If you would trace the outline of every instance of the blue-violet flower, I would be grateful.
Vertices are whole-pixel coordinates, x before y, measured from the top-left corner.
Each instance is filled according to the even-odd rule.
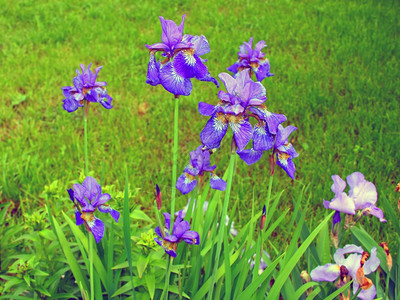
[[[99,82],[96,81],[97,76],[102,67],[102,66],[96,68],[94,74],[90,69],[92,64],[89,64],[86,70],[85,65],[81,64],[81,71],[78,69],[76,70],[77,76],[73,78],[73,86],[62,87],[63,94],[65,98],[63,101],[63,107],[67,112],[72,112],[83,106],[85,100],[89,102],[98,102],[102,104],[106,109],[110,109],[113,107],[111,104],[112,99],[107,93],[106,87],[107,83],[103,81]]]
[[[169,213],[163,213],[165,218],[165,227],[162,232],[159,226],[155,227],[155,233],[160,237],[154,239],[165,251],[169,255],[173,257],[177,256],[176,252],[178,243],[183,241],[189,244],[194,244],[198,245],[200,242],[198,233],[194,231],[190,231],[190,226],[189,222],[182,219],[182,211],[179,211],[176,219],[173,225],[172,235],[169,234],[171,219]]]
[[[181,24],[178,26],[171,20],[166,20],[160,16],[160,20],[163,32],[161,38],[162,42],[145,46],[149,49],[150,55],[150,60],[148,65],[147,78],[146,83],[155,86],[160,84],[169,92],[175,95],[190,95],[192,88],[191,78],[195,78],[202,81],[210,81],[219,86],[218,82],[210,75],[205,64],[206,60],[202,59],[201,56],[210,52],[209,44],[205,36],[183,35],[183,31],[185,15],[183,15]],[[157,61],[154,54],[161,50],[164,60]]]
[[[273,76],[275,74],[270,73],[270,65],[269,60],[265,57],[265,53],[261,52],[261,51],[266,45],[265,41],[259,41],[256,45],[254,49],[252,48],[253,38],[252,36],[247,44],[247,42],[243,42],[245,43],[239,47],[239,53],[238,51],[239,60],[227,69],[234,74],[235,78],[242,70],[249,69],[250,71],[250,77],[253,73],[256,75],[257,81],[261,81],[267,77]]]
[[[69,196],[75,207],[75,213],[76,225],[86,224],[85,225],[88,231],[92,233],[97,243],[101,240],[104,234],[104,223],[93,215],[97,208],[101,213],[109,213],[117,223],[120,215],[120,213],[105,203],[112,198],[108,193],[102,194],[101,187],[94,178],[87,176],[81,185],[79,184],[74,184],[72,189],[68,189]]]
[[[176,188],[184,194],[191,192],[197,184],[197,175],[201,181],[205,172],[211,172],[210,184],[211,188],[223,191],[226,189],[226,182],[215,174],[214,172],[216,165],[210,167],[210,152],[206,147],[200,146],[197,149],[190,152],[190,160],[189,164],[185,168],[183,174],[179,177],[176,184]]]

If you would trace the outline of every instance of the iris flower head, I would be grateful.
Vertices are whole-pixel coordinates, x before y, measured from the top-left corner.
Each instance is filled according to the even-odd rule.
[[[197,149],[190,152],[190,160],[189,164],[185,168],[183,174],[179,177],[176,184],[176,188],[184,194],[191,192],[197,184],[197,179],[198,177],[202,178],[205,172],[211,173],[210,184],[211,188],[219,190],[225,190],[227,185],[225,181],[216,175],[214,171],[217,165],[210,166],[210,152],[206,147],[200,146]]]
[[[146,83],[155,86],[160,84],[169,92],[175,95],[190,95],[192,88],[191,78],[195,78],[201,81],[210,81],[219,86],[218,82],[210,74],[205,64],[206,60],[201,58],[201,56],[210,52],[209,44],[205,36],[188,35],[188,34],[183,35],[183,31],[185,15],[183,15],[181,24],[178,26],[171,20],[166,20],[160,16],[160,20],[162,28],[162,34],[161,38],[162,42],[146,46],[149,50],[150,54],[150,58],[148,66],[147,77]],[[161,52],[162,60],[157,61],[155,54]]]
[[[360,214],[367,215],[372,215],[378,218],[381,222],[385,222],[383,211],[375,205],[378,197],[375,185],[371,182],[367,181],[362,173],[358,172],[354,172],[346,178],[348,184],[350,188],[348,195],[344,191],[346,187],[346,183],[339,175],[332,175],[333,182],[331,189],[335,196],[331,201],[324,200],[323,205],[324,203],[325,208],[335,210],[336,218],[333,223],[337,223],[341,221],[340,217],[340,213],[344,213],[350,215],[355,215],[357,210]]]
[[[111,196],[107,193],[102,194],[101,187],[94,178],[87,176],[81,185],[79,184],[74,184],[72,189],[68,189],[69,197],[74,204],[75,212],[76,225],[84,224],[88,231],[92,233],[97,243],[101,240],[104,234],[104,223],[99,219],[94,216],[94,212],[98,209],[101,213],[110,213],[113,219],[117,222],[121,213],[111,208],[106,202],[111,199]]]
[[[275,74],[270,73],[270,65],[269,60],[265,57],[265,53],[261,52],[261,51],[266,45],[265,41],[260,41],[256,44],[254,50],[252,45],[253,41],[253,36],[249,41],[240,46],[238,54],[239,60],[227,69],[234,74],[235,78],[241,71],[246,69],[250,70],[250,77],[253,73],[256,75],[257,81],[261,81],[267,77],[273,76]]]
[[[106,109],[110,109],[114,106],[111,105],[112,99],[108,94],[106,87],[107,83],[103,81],[96,81],[98,74],[102,67],[102,66],[96,68],[94,74],[90,69],[92,64],[89,64],[86,70],[85,65],[81,64],[81,70],[77,69],[77,76],[73,78],[73,86],[62,87],[63,94],[65,98],[63,101],[63,109],[69,112],[73,112],[84,105],[84,101],[101,103]]]
[[[310,275],[313,281],[326,281],[333,282],[342,275],[350,276],[353,280],[353,294],[356,294],[358,289],[360,286],[356,278],[357,271],[360,267],[363,251],[362,247],[351,245],[346,245],[345,247],[337,249],[336,253],[334,255],[334,259],[335,263],[329,263],[322,266],[319,266],[311,271]],[[363,265],[365,276],[375,271],[380,266],[380,261],[377,255],[377,248],[372,248],[370,257]],[[374,299],[376,292],[376,287],[373,285],[367,289],[363,289],[358,295],[358,298],[365,300]],[[343,274],[343,270],[346,270],[346,274]]]
[[[155,229],[155,233],[160,237],[154,239],[165,251],[169,255],[173,257],[177,256],[176,250],[179,243],[183,241],[189,244],[194,244],[198,245],[200,243],[199,234],[194,231],[190,231],[190,225],[188,221],[184,221],[182,217],[182,210],[178,212],[178,215],[173,225],[172,234],[169,234],[171,219],[170,214],[166,213],[163,213],[165,220],[165,228],[161,229],[158,225]]]

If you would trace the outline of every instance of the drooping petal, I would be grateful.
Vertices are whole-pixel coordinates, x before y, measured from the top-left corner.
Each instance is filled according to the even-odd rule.
[[[266,107],[264,106],[260,106],[256,107],[250,107],[249,110],[254,113],[258,116],[263,120],[265,120],[268,126],[268,128],[271,134],[277,134],[279,124],[283,123],[287,120],[286,116],[282,114],[276,114],[268,111]]]
[[[279,124],[276,139],[276,143],[275,141],[276,147],[277,147],[286,143],[287,143],[289,137],[291,133],[298,129],[294,126],[292,126],[290,125],[284,128],[281,124],[280,126]]]
[[[175,235],[178,241],[179,240],[180,240],[185,232],[186,232],[190,229],[190,225],[188,221],[182,221],[178,223],[176,223],[174,224],[173,233],[173,235]]]
[[[384,219],[384,215],[382,210],[374,205],[370,205],[370,207],[365,208],[363,211],[364,215],[372,215],[376,217],[381,221],[379,222],[388,222],[386,221],[388,220]]]
[[[199,56],[205,55],[206,54],[210,52],[210,48],[209,43],[205,36],[204,35],[198,36],[196,35],[191,37],[190,42],[191,43],[193,44],[193,47],[195,51],[194,53]]]
[[[270,72],[270,64],[268,59],[262,59],[264,60],[259,60],[258,68],[253,70],[255,73],[257,80],[257,81],[261,82],[264,79],[268,77],[274,76],[274,74]]]
[[[84,223],[84,221],[81,217],[81,214],[77,208],[75,206],[75,211],[74,209],[75,215],[76,225],[78,226]]]
[[[209,82],[213,82],[216,86],[218,89],[219,87],[219,83],[215,78],[211,76],[209,72],[207,72],[207,74],[205,76],[200,78],[197,77],[195,78],[201,81]]]
[[[370,288],[363,290],[358,294],[357,298],[364,300],[373,300],[377,294],[376,288],[372,283],[372,285]],[[357,291],[353,289],[353,294],[356,294],[357,292]]]
[[[240,152],[237,152],[237,153],[242,160],[246,162],[246,164],[250,165],[253,164],[259,160],[260,160],[263,154],[263,151],[257,151],[252,148],[253,149],[244,150]]]
[[[370,256],[368,260],[365,263],[363,267],[364,267],[364,274],[367,275],[371,273],[376,271],[380,264],[380,260],[377,256],[377,248],[375,247],[374,246],[371,250]]]
[[[171,62],[169,62],[163,66],[160,71],[160,81],[164,88],[169,92],[175,95],[183,95],[187,96],[190,95],[192,88],[192,84],[189,78],[185,78],[179,75],[178,75]]]
[[[170,230],[170,226],[171,218],[169,213],[163,213],[165,220],[165,226],[168,231]]]
[[[210,187],[214,189],[224,191],[226,189],[227,183],[222,179],[216,175],[215,174],[211,174],[210,183]]]
[[[211,149],[215,148],[219,148],[222,139],[225,135],[228,127],[228,123],[224,114],[220,113],[217,113],[211,117],[202,131],[200,135],[201,141],[204,145]]]
[[[190,175],[194,176],[194,177],[198,175],[199,175],[200,171],[198,168],[193,167],[193,165],[192,164],[188,164],[184,169],[184,173],[188,173]]]
[[[274,142],[274,137],[270,132],[266,130],[266,124],[264,121],[260,121],[262,122],[258,123],[254,126],[253,137],[253,148],[258,151],[261,150],[266,151],[272,148],[273,148]]]
[[[233,73],[234,74],[238,73],[238,67],[241,65],[237,62],[234,63],[234,64],[227,68],[227,70]]]
[[[96,207],[104,204],[111,199],[111,195],[107,193],[103,194],[99,193],[94,201],[92,201],[92,205]]]
[[[198,110],[201,115],[208,116],[212,116],[214,113],[216,109],[216,106],[207,103],[201,102],[199,102]]]
[[[182,194],[186,194],[192,191],[196,185],[197,183],[197,181],[194,176],[189,174],[189,173],[184,172],[178,179],[176,184],[176,188],[182,192]]]
[[[79,105],[79,101],[77,101],[73,98],[68,98],[63,100],[63,109],[70,113],[75,111],[82,105]]]
[[[101,205],[99,206],[98,207],[99,211],[103,213],[110,213],[110,214],[115,221],[115,222],[119,223],[118,222],[120,216],[120,213],[117,211],[111,208],[110,205]]]
[[[341,248],[337,249],[334,255],[334,261],[339,265],[344,265],[346,260],[345,255],[351,253],[355,253],[362,254],[363,252],[363,251],[362,247],[351,244],[349,244]],[[360,258],[361,260],[361,255]]]
[[[287,173],[290,178],[294,179],[295,177],[295,166],[289,154],[282,152],[277,152],[277,159],[276,163]]]
[[[113,108],[113,104],[112,106],[111,102],[113,98],[108,95],[105,95],[105,97],[101,97],[99,101],[102,105],[104,108],[109,109]]]
[[[153,86],[160,84],[160,80],[159,76],[160,70],[160,63],[156,61],[156,59],[154,53],[150,53],[150,58],[147,71],[147,76],[146,83],[147,83]]]
[[[104,234],[104,228],[105,230],[104,224],[100,219],[96,218],[93,214],[93,213],[88,212],[90,213],[82,213],[81,217],[85,222],[91,231],[96,241],[96,243],[99,243],[102,238]]]
[[[163,237],[159,226],[158,225],[155,229],[155,233],[161,238]],[[162,243],[159,243],[159,245],[162,245]]]
[[[341,194],[344,190],[346,186],[346,182],[339,176],[337,175],[333,175],[332,177],[333,183],[331,187],[332,192],[335,193],[336,197]]]
[[[248,143],[251,139],[253,134],[253,130],[252,126],[248,120],[244,119],[244,117],[243,116],[227,115],[227,118],[230,126],[233,132],[233,135],[239,152],[244,150],[244,149]]]
[[[322,266],[317,267],[311,271],[310,275],[313,281],[327,281],[332,282],[334,281],[339,277],[340,273],[340,266],[335,264],[334,264],[329,263]]]
[[[173,60],[173,66],[175,70],[178,75],[184,78],[201,78],[207,75],[208,71],[205,65],[197,55],[193,54],[193,50],[187,49],[188,50],[183,50],[176,54]]]
[[[200,243],[199,234],[197,232],[193,231],[187,231],[180,237],[184,240],[183,241],[189,244],[194,244],[199,245]]]
[[[354,215],[355,213],[355,206],[353,200],[347,196],[347,194],[343,192],[332,200],[330,203],[329,208],[338,211],[348,214],[350,214]]]

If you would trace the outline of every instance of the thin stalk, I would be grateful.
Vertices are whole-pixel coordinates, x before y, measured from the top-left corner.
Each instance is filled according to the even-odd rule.
[[[165,283],[163,291],[160,299],[163,299],[168,300],[169,286],[169,281],[171,272],[171,268],[170,266],[172,262],[173,257],[169,257],[169,259],[167,259],[167,271]]]
[[[172,224],[174,224],[175,203],[176,189],[175,184],[176,186],[177,174],[177,164],[178,142],[178,128],[179,106],[179,96],[175,94],[175,98],[174,121],[174,136],[173,157],[172,177],[171,190],[171,219],[170,234],[172,234],[172,230],[173,228]]]
[[[227,186],[224,199],[223,208],[219,225],[218,239],[217,244],[217,249],[214,264],[214,268],[213,272],[210,286],[207,299],[212,299],[214,286],[216,280],[216,276],[219,265],[219,261],[223,238],[224,236],[224,232],[226,229],[225,218],[227,211],[230,195],[232,184],[236,154],[234,150],[231,153],[227,181]]]
[[[90,292],[91,300],[94,300],[94,292],[95,294],[94,288],[94,284],[93,265],[93,237],[91,233],[89,231],[89,256],[90,282]]]
[[[88,123],[89,104],[89,102],[87,101],[85,101],[84,118],[84,147],[85,165],[85,176],[88,176],[89,172],[88,151],[88,127],[87,129]]]
[[[271,195],[272,188],[274,175],[272,174],[269,179],[269,184],[267,197],[266,204],[266,211],[268,212],[266,217],[265,228],[268,228],[269,223],[271,218],[272,218],[272,214],[270,217],[269,214],[269,206]]]

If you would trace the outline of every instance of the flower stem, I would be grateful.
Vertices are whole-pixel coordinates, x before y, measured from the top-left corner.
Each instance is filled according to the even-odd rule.
[[[89,262],[90,286],[90,290],[91,300],[94,300],[94,292],[95,294],[94,288],[94,284],[93,265],[93,237],[91,233],[89,231]]]
[[[89,102],[87,101],[85,101],[84,118],[84,147],[85,165],[85,176],[88,176],[89,171],[88,162],[88,130],[87,126],[88,120],[89,106]]]
[[[173,258],[169,256],[168,257],[167,262],[167,266],[166,270],[167,270],[165,283],[163,291],[161,296],[160,299],[163,299],[168,300],[169,288],[169,282],[171,271],[171,266]]]
[[[174,136],[173,157],[172,177],[171,190],[171,220],[170,233],[172,234],[173,225],[174,221],[175,205],[176,187],[175,189],[177,174],[177,163],[178,141],[178,120],[179,114],[178,116],[179,108],[179,100],[178,95],[175,95],[175,99],[174,120]]]
[[[208,299],[213,299],[213,291],[216,278],[217,271],[219,266],[219,261],[223,238],[224,238],[224,231],[226,231],[226,226],[225,221],[230,195],[232,184],[236,154],[234,150],[231,153],[228,172],[227,185],[224,198],[223,209],[220,220],[219,224],[219,228],[217,246],[216,254],[214,264],[214,268],[211,282],[210,287],[208,294]]]
[[[269,205],[270,201],[272,188],[274,175],[272,175],[274,174],[270,175],[269,182],[268,192],[267,196],[266,205],[267,216],[266,217],[265,228],[268,228],[269,223],[271,218],[272,218],[272,215],[270,215]]]

